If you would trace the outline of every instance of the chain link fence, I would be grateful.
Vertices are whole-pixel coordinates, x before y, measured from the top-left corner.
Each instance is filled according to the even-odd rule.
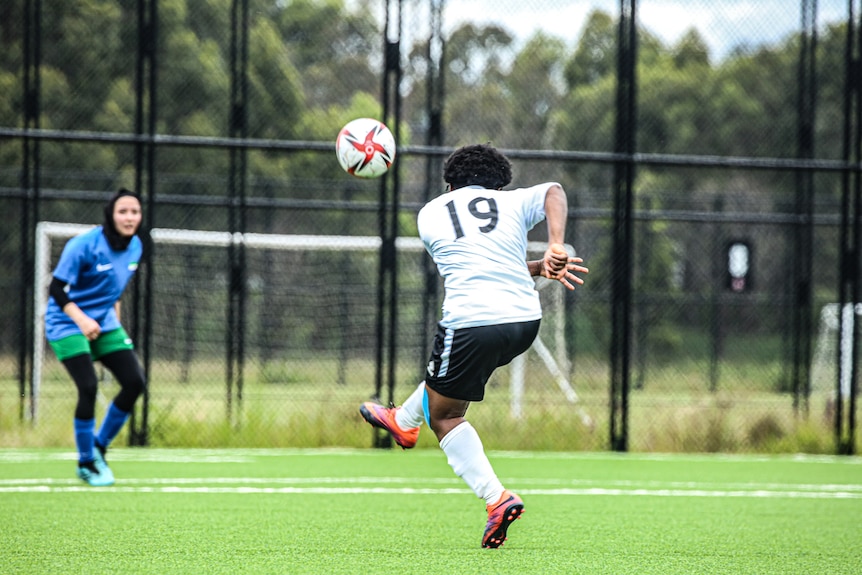
[[[859,301],[859,89],[847,76],[859,63],[859,5],[843,1],[766,2],[654,0],[561,0],[445,2],[440,0],[271,1],[153,0],[12,0],[0,7],[0,213],[0,298],[0,445],[70,445],[75,388],[50,351],[40,357],[36,316],[43,297],[35,249],[38,222],[99,224],[102,204],[121,185],[143,192],[146,225],[154,231],[154,253],[124,297],[125,321],[148,370],[149,388],[126,432],[132,445],[364,446],[377,441],[358,415],[358,405],[370,396],[399,403],[421,379],[443,292],[435,271],[416,243],[415,212],[441,191],[440,164],[454,146],[490,141],[512,158],[516,185],[559,180],[570,196],[569,242],[591,269],[586,285],[570,294],[549,285],[540,290],[546,312],[538,347],[493,376],[485,400],[469,413],[490,448],[849,452],[856,443],[858,321],[834,306]],[[399,134],[397,166],[383,180],[361,181],[340,171],[333,140],[342,124],[361,115],[382,118]],[[56,262],[66,236],[50,236],[49,262]],[[105,374],[101,410],[117,389]]]

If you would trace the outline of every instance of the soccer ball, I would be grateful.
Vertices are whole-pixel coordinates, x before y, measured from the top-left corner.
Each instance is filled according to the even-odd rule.
[[[396,150],[394,137],[388,128],[380,121],[370,118],[359,118],[349,122],[341,129],[336,140],[336,155],[341,166],[347,173],[360,178],[373,178],[378,177],[386,173],[394,161]]]

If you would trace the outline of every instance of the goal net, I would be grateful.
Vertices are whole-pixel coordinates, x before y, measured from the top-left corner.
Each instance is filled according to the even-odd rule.
[[[197,383],[224,381],[230,275],[229,246],[243,246],[246,270],[243,312],[244,353],[256,380],[271,383],[318,381],[343,383],[352,377],[371,384],[374,369],[368,367],[375,356],[380,238],[373,236],[348,236],[236,233],[157,228],[150,231],[156,250],[150,265],[154,274],[152,322],[153,328],[149,346],[152,368],[162,370],[154,380],[176,382],[179,405]],[[44,320],[51,274],[67,240],[94,226],[40,221],[37,227],[31,414],[37,415],[47,368],[57,372],[59,363],[47,357]],[[399,360],[424,365],[428,337],[422,311],[426,298],[422,283],[425,249],[418,237],[397,238],[399,284],[397,340]],[[579,400],[568,378],[565,337],[564,287],[539,277],[538,282],[546,318],[533,349],[524,355],[539,363],[556,382],[565,399],[574,404]],[[513,416],[520,417],[525,386],[522,355],[509,372]],[[529,242],[529,258],[539,258],[545,249],[545,242]],[[68,395],[67,376],[61,371],[54,377],[64,382],[58,393]],[[224,389],[210,385],[213,402],[223,397]],[[320,394],[323,401],[332,401],[333,393]],[[124,302],[124,316],[132,308]],[[440,314],[438,302],[432,316]]]

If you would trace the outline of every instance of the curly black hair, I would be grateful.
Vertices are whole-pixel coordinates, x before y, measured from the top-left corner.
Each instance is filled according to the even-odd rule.
[[[490,144],[476,144],[461,147],[455,150],[444,163],[443,172],[444,181],[454,189],[470,185],[479,185],[489,189],[500,189],[510,183],[512,178],[511,163],[506,157]]]

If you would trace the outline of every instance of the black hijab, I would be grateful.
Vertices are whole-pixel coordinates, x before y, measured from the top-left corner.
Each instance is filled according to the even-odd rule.
[[[140,195],[125,188],[122,188],[113,195],[104,208],[104,213],[103,232],[111,248],[118,251],[125,250],[128,246],[133,236],[126,237],[118,233],[115,227],[113,216],[116,202],[122,197],[129,196],[136,198],[142,206],[143,204]],[[139,226],[136,236],[141,234],[141,227]]]

